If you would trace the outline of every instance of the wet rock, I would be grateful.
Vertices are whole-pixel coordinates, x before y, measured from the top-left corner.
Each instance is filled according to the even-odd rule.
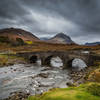
[[[44,78],[48,78],[49,74],[50,73],[41,73],[39,74],[38,75],[38,76]]]
[[[67,82],[66,85],[69,86],[74,86],[72,82]]]
[[[12,70],[14,68],[11,67],[10,69]]]
[[[36,77],[32,76],[30,77],[33,79]]]
[[[38,89],[36,89],[36,94],[40,94],[40,95],[45,91]]]
[[[71,78],[73,79],[76,84],[77,87],[80,83],[81,84],[85,82],[85,79],[89,69],[85,71],[79,71],[75,72],[77,71],[72,71],[70,74]]]
[[[17,69],[15,69],[12,71],[17,71]]]
[[[41,82],[39,86],[40,87],[44,87],[53,86],[55,82]]]
[[[21,72],[24,72],[24,68],[23,71]]]
[[[26,100],[30,94],[28,93],[18,92],[12,93],[12,96],[7,97],[9,98],[3,99],[4,100]]]
[[[54,68],[50,67],[47,67],[43,69],[40,71],[45,71],[52,70]]]
[[[10,72],[13,73],[13,71]]]

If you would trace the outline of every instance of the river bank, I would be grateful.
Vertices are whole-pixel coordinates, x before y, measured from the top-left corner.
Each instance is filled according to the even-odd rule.
[[[14,53],[13,55],[7,54],[0,54],[0,67],[11,66],[9,65],[20,64],[26,64],[27,62],[27,60],[25,58],[16,56]]]

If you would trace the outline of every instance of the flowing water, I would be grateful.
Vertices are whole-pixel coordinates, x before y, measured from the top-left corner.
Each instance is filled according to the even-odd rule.
[[[22,91],[27,92],[33,95],[36,94],[40,94],[45,91],[47,91],[52,88],[57,88],[55,87],[63,88],[67,87],[66,84],[67,82],[72,81],[69,76],[69,74],[68,70],[63,70],[59,68],[57,68],[51,67],[53,68],[45,67],[41,67],[41,66],[26,64],[28,65],[22,64],[16,64],[16,65],[0,68],[0,99],[5,98],[6,98],[12,93],[18,91]]]

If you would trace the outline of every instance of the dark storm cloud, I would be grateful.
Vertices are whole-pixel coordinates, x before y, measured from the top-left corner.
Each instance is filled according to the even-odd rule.
[[[0,2],[0,28],[12,27],[16,27],[23,28],[32,32],[32,33],[41,37],[52,36],[59,32],[64,32],[72,37],[76,42],[80,42],[81,43],[85,41],[94,41],[99,40],[98,38],[100,35],[100,0],[4,0]]]
[[[17,1],[19,0],[4,0],[0,2],[0,17],[7,18],[11,19],[12,18],[16,16],[22,15],[26,13],[25,8],[24,10],[20,4],[21,3]]]

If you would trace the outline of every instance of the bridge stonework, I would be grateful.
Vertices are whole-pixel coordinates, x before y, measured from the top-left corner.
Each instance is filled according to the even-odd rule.
[[[82,59],[87,65],[88,66],[90,66],[94,64],[95,60],[97,60],[96,58],[98,57],[94,56],[92,55],[94,54],[88,53],[84,53],[77,51],[48,51],[46,52],[31,52],[17,53],[17,56],[23,57],[30,61],[31,57],[33,57],[34,59],[34,57],[38,59],[41,59],[42,65],[46,65],[50,66],[50,61],[52,57],[60,57],[62,59],[64,67],[68,67],[70,61],[71,61],[76,58]],[[99,58],[100,58],[99,56],[98,60]]]

